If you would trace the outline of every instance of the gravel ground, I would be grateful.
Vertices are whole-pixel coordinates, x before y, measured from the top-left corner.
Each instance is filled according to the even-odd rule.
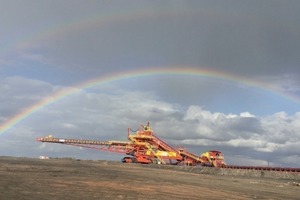
[[[228,169],[220,169],[196,167],[180,166],[147,165],[133,164],[124,164],[119,162],[107,161],[98,161],[63,159],[54,159],[44,160],[28,158],[0,157],[0,200],[13,199],[31,200],[38,199],[60,199],[140,199],[202,199],[206,198],[211,199],[299,199],[300,190],[299,183],[299,173],[286,174],[285,172],[270,172],[244,171]]]

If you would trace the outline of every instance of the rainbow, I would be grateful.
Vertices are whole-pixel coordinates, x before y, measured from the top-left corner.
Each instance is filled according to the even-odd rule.
[[[94,15],[90,15],[86,17],[52,25],[52,26],[43,27],[37,30],[33,33],[23,34],[16,38],[12,42],[10,41],[1,45],[0,53],[8,53],[17,49],[24,49],[34,47],[38,44],[44,41],[51,40],[57,38],[64,37],[69,34],[92,28],[99,27],[104,28],[108,26],[115,26],[121,23],[128,22],[136,21],[140,21],[158,17],[158,13],[155,9],[145,8],[147,7],[136,8],[135,9],[133,5],[132,10],[126,10],[119,12],[115,12],[99,13]],[[159,12],[159,17],[163,17],[184,16],[188,14],[183,10],[173,10],[166,6],[164,6],[165,8],[162,7],[163,11]],[[201,14],[208,16],[212,15],[210,12],[202,10]],[[188,13],[190,16],[199,12],[199,11],[196,9]],[[213,14],[220,14],[220,12]]]
[[[157,13],[155,10],[146,8],[136,8],[133,6],[133,10],[126,10],[121,12],[101,13],[72,21],[68,21],[67,23],[56,24],[52,26],[44,27],[32,33],[19,35],[21,36],[13,40],[15,41],[9,41],[1,45],[0,53],[4,54],[8,54],[16,49],[23,49],[30,48],[46,40],[50,40],[56,37],[60,37],[68,35],[70,33],[88,29],[95,27],[104,27],[110,25],[116,25],[123,22],[130,21],[139,21],[144,19],[148,19],[153,17],[157,18]],[[120,79],[124,79],[136,76],[144,72],[124,72],[104,76],[86,82],[80,83],[71,88],[64,89],[54,93],[46,98],[27,108],[24,108],[21,112],[6,120],[0,127],[0,135],[5,132],[16,124],[23,120],[33,113],[50,104],[70,94],[77,92],[81,88],[90,87],[94,84],[99,84]],[[169,10],[167,8],[158,15],[161,16],[175,16],[185,14],[179,10]],[[149,70],[145,70],[145,74],[151,74]]]
[[[271,85],[266,85],[266,83],[256,81],[243,77],[219,71],[207,69],[198,69],[194,67],[181,67],[180,66],[171,69],[153,68],[130,71],[126,71],[110,74],[76,84],[77,85],[60,90],[30,106],[5,121],[0,127],[0,135],[31,115],[44,107],[57,101],[67,96],[93,86],[107,83],[119,80],[130,79],[136,77],[142,77],[158,75],[184,75],[215,78],[232,81],[274,92],[299,102],[298,98],[281,92],[279,91]],[[143,7],[134,7],[133,5],[132,10],[125,10],[121,12],[101,13],[72,21],[65,22],[60,24],[54,24],[53,26],[43,27],[39,30],[36,30],[34,34],[22,35],[14,41],[2,45],[0,49],[0,53],[8,53],[16,48],[18,49],[29,48],[45,40],[49,40],[55,37],[61,37],[73,32],[84,30],[95,27],[99,27],[111,25],[116,25],[119,23],[131,21],[140,21],[146,19],[161,17],[185,16],[188,14],[198,14],[200,11],[198,8],[192,9],[192,13],[189,11],[188,13],[184,10],[178,9],[173,10],[166,6],[161,8],[159,13],[154,9]],[[215,17],[215,15],[226,15],[226,12],[222,13],[219,9],[218,12],[212,12],[208,10],[201,10],[201,14],[210,17]]]
[[[216,79],[240,83],[248,86],[257,88],[265,90],[295,101],[300,104],[300,99],[294,96],[287,94],[278,91],[270,85],[266,85],[266,83],[252,80],[245,77],[239,76],[232,74],[225,73],[225,72],[208,69],[191,68],[183,67],[177,67],[175,68],[159,68],[143,69],[139,70],[118,72],[113,74],[110,74],[86,81],[75,85],[75,86],[62,89],[45,98],[29,107],[26,108],[14,116],[10,118],[0,126],[0,135],[2,134],[20,122],[44,107],[70,95],[83,90],[97,85],[101,85],[116,81],[129,79],[136,78],[141,78],[149,76],[179,75],[214,78]]]
[[[0,53],[8,53],[17,49],[24,49],[34,47],[36,47],[37,44],[46,40],[51,40],[55,38],[65,37],[66,35],[70,34],[91,28],[98,27],[103,27],[111,25],[114,26],[126,22],[148,20],[152,18],[156,19],[157,17],[161,18],[166,17],[191,16],[195,16],[200,14],[205,17],[214,19],[223,17],[229,14],[228,12],[220,10],[213,12],[209,10],[198,8],[191,8],[188,12],[184,9],[173,9],[166,5],[161,5],[161,6],[158,12],[155,8],[140,6],[142,7],[137,7],[133,6],[129,9],[120,10],[103,13],[100,12],[96,14],[85,17],[51,25],[46,27],[42,27],[34,31],[34,33],[22,34],[17,38],[12,41],[8,41],[2,44],[0,49]],[[252,18],[247,18],[243,19],[254,24],[256,22],[251,22]],[[288,27],[288,28],[294,31],[294,27]],[[278,26],[278,23],[271,24]],[[286,29],[288,25],[285,25]]]

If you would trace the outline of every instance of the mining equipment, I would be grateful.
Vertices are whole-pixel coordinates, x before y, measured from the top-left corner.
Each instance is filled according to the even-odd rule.
[[[56,138],[51,135],[35,139],[40,142],[57,143],[76,146],[81,147],[89,148],[126,154],[127,156],[122,159],[122,162],[127,163],[137,163],[148,164],[152,163],[159,164],[188,165],[195,166],[195,165],[215,167],[219,168],[226,166],[222,152],[214,150],[205,152],[199,156],[186,150],[185,148],[174,148],[156,136],[154,132],[151,128],[149,122],[146,126],[142,125],[140,127],[137,131],[132,131],[132,129],[128,127],[128,141],[101,141],[95,140],[73,139]]]
[[[182,165],[199,166],[236,169],[255,170],[286,172],[300,172],[300,168],[273,167],[265,166],[250,166],[228,165],[225,163],[223,153],[216,150],[207,151],[198,156],[186,150],[186,148],[175,148],[166,143],[162,139],[158,138],[148,123],[146,126],[142,125],[138,130],[134,131],[130,128],[128,128],[128,141],[119,141],[115,140],[107,141],[90,140],[80,139],[72,139],[56,138],[51,135],[46,137],[42,137],[35,139],[39,142],[57,143],[62,144],[95,149],[98,150],[121,153],[126,155],[121,161],[125,163],[135,163],[148,164],[152,163],[157,164],[163,164]]]

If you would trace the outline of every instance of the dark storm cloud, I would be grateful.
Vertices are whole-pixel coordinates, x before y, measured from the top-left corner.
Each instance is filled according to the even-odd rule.
[[[113,71],[121,67],[163,65],[184,65],[189,64],[216,68],[242,74],[254,74],[254,75],[283,73],[285,71],[298,72],[300,42],[297,38],[297,34],[300,30],[293,23],[295,17],[293,12],[285,13],[281,12],[277,14],[288,16],[280,20],[271,17],[274,13],[270,12],[262,13],[265,11],[258,9],[256,13],[247,12],[247,8],[242,8],[246,13],[232,13],[228,10],[225,14],[212,11],[212,16],[198,12],[181,16],[164,17],[163,13],[155,19],[146,19],[138,21],[127,21],[106,27],[92,27],[91,30],[72,33],[61,40],[52,40],[48,50],[57,62],[74,67],[84,67],[88,66],[100,72],[107,71],[107,66],[113,66]]]
[[[68,85],[117,71],[123,71],[160,66],[166,68],[193,66],[200,68],[208,68],[248,77],[254,80],[263,80],[281,91],[299,95],[300,65],[300,41],[297,36],[300,31],[299,21],[300,15],[298,11],[300,6],[297,0],[287,3],[280,1],[195,1],[184,2],[162,1],[131,1],[133,6],[128,3],[105,1],[87,3],[83,4],[79,1],[68,1],[54,2],[48,1],[41,3],[34,1],[11,1],[4,4],[1,8],[0,26],[2,32],[0,40],[4,47],[0,53],[0,60],[2,72],[17,71],[18,75],[36,78],[48,75],[47,81],[55,83]],[[169,79],[167,86],[156,82],[151,89],[160,90],[162,95],[166,89],[170,97],[181,103],[188,99],[192,99],[201,104],[208,99],[217,101],[223,97],[227,92],[217,92],[221,87],[214,84],[197,84],[185,81],[185,84]],[[205,87],[206,96],[201,99],[197,98],[197,90]],[[177,88],[186,92],[182,95],[177,95]],[[27,65],[33,66],[31,71]],[[216,93],[220,95],[217,99]],[[182,86],[187,85],[188,89]]]
[[[95,17],[99,17],[99,22],[85,28],[64,33],[59,31],[46,41],[38,40],[36,46],[41,45],[44,49],[43,54],[56,65],[66,67],[77,68],[99,72],[108,72],[112,70],[119,70],[125,67],[138,67],[160,65],[196,65],[231,71],[235,73],[251,75],[259,75],[266,74],[279,75],[283,73],[299,73],[299,56],[300,42],[297,36],[300,30],[299,23],[300,15],[298,11],[300,7],[298,1],[290,1],[286,3],[282,1],[192,1],[188,3],[181,2],[181,6],[175,6],[172,1],[156,2],[136,2],[130,13],[138,16],[126,21],[126,11],[129,7],[120,2],[109,2],[103,1],[84,4],[78,2],[63,1],[58,3],[48,2],[39,3],[34,1],[19,4],[15,3],[4,3],[7,5],[2,7],[2,16],[3,32],[13,31],[17,33],[25,30],[28,34],[49,29],[50,32],[52,27],[63,29],[71,22],[78,21]],[[110,13],[115,13],[119,18],[110,21],[109,17]],[[139,20],[139,11],[144,11],[149,17],[141,15]],[[125,20],[121,20],[123,14]]]

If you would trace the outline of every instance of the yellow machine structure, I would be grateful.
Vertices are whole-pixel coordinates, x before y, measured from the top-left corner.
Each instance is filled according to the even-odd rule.
[[[36,140],[40,142],[57,143],[83,147],[97,149],[107,151],[117,152],[126,154],[127,156],[122,159],[122,162],[129,163],[140,163],[147,164],[151,163],[162,164],[187,165],[196,165],[216,167],[220,168],[226,166],[222,152],[214,150],[212,151],[208,151],[198,156],[188,151],[184,148],[180,148],[176,149],[169,145],[161,139],[156,136],[149,123],[145,126],[141,125],[139,130],[133,131],[128,127],[128,141],[105,141],[91,140],[73,139],[55,138],[51,136],[43,137]]]

